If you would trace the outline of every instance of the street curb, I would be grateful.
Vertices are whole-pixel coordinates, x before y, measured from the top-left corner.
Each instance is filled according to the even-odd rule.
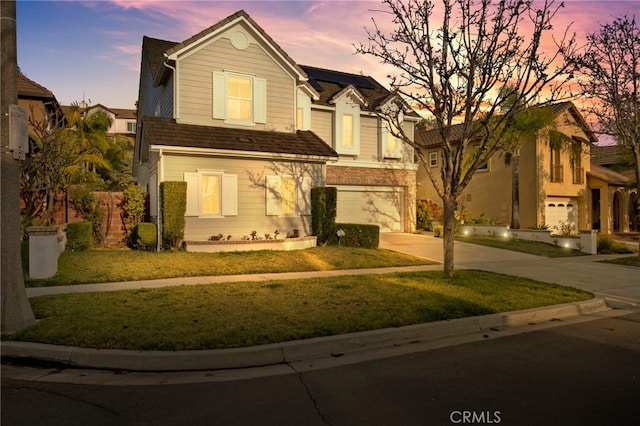
[[[1,358],[25,359],[56,363],[71,367],[146,372],[213,370],[266,366],[321,358],[336,357],[368,350],[385,348],[420,342],[425,343],[462,335],[554,320],[569,317],[584,316],[611,309],[603,297],[582,302],[577,302],[505,313],[501,313],[363,332],[242,348],[209,350],[165,351],[143,351],[108,349],[93,349],[35,343],[7,341],[1,343]]]

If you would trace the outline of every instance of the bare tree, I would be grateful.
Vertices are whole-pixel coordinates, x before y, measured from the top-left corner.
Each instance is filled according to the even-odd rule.
[[[612,22],[601,25],[599,31],[587,34],[587,45],[584,51],[579,54],[569,56],[569,60],[575,67],[584,96],[592,100],[586,111],[596,117],[598,121],[596,132],[612,136],[618,144],[630,150],[633,155],[636,180],[636,188],[640,194],[640,28],[634,17],[615,17]],[[637,208],[640,209],[640,200]]]
[[[568,52],[573,42],[566,29],[557,40],[552,37],[552,20],[562,5],[555,6],[553,1],[537,2],[530,0],[383,0],[395,27],[388,35],[373,21],[373,29],[367,29],[368,44],[356,47],[357,52],[379,58],[385,64],[393,66],[398,72],[391,77],[391,87],[416,108],[426,112],[433,118],[442,154],[442,166],[439,174],[425,167],[444,205],[444,272],[448,277],[454,274],[454,252],[455,212],[458,199],[477,169],[485,164],[491,156],[504,147],[506,131],[523,105],[538,104],[560,99],[564,84],[568,79],[566,64],[558,62],[562,52]],[[394,107],[378,113],[405,142],[412,144],[422,162],[421,146],[406,136],[399,125],[403,117]],[[540,47],[546,41],[553,41],[555,48],[545,51]]]

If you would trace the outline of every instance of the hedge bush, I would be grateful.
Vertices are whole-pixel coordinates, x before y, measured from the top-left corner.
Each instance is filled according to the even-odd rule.
[[[376,248],[379,248],[379,235],[380,229],[378,225],[356,224],[336,223],[333,231],[329,237],[328,241],[330,245],[339,245],[347,247]],[[337,230],[343,230],[345,234],[339,239],[337,235]]]
[[[93,233],[93,222],[85,221],[81,222],[71,223],[67,224],[67,229],[66,234],[67,238],[66,249],[72,251],[84,251],[93,247],[94,238]]]
[[[337,209],[337,187],[315,187],[311,189],[311,225],[312,235],[317,236],[317,245],[322,245],[326,244],[335,226],[336,213]]]
[[[609,235],[604,235],[600,234],[597,238],[597,253],[602,254],[626,254],[633,253],[633,250],[625,244],[621,242],[616,241]]]
[[[157,248],[157,228],[156,224],[147,222],[141,222],[134,225],[128,240],[128,246],[133,249],[148,251],[155,251]]]
[[[187,183],[183,181],[167,181],[160,184],[160,195],[162,222],[162,246],[166,249],[177,249],[181,244],[184,238],[186,205]]]

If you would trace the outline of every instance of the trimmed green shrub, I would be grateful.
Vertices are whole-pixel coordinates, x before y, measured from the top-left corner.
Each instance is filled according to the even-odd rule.
[[[376,248],[379,247],[379,225],[357,224],[336,223],[334,230],[329,237],[328,242],[331,245],[339,245],[347,247]],[[345,234],[339,239],[337,235],[338,230],[342,230]]]
[[[443,226],[441,225],[437,225],[433,227],[434,237],[441,237],[443,234]]]
[[[107,212],[102,203],[95,195],[91,185],[75,185],[69,192],[69,200],[80,215],[92,224],[92,229],[93,239],[95,243],[100,244],[104,243],[105,237],[102,231],[102,225],[107,216]]]
[[[166,249],[177,249],[181,244],[184,238],[186,205],[187,183],[183,181],[167,181],[160,184],[160,196],[162,223],[162,246]]]
[[[88,221],[72,223],[67,224],[67,229],[66,234],[67,238],[66,249],[72,251],[84,251],[93,247],[94,238],[93,233],[93,224]]]
[[[312,235],[317,236],[317,245],[322,245],[326,244],[335,226],[337,203],[337,187],[315,187],[311,189],[311,221]]]
[[[431,221],[432,219],[430,209],[430,205],[429,201],[425,200],[417,200],[416,205],[416,229],[429,230],[431,229]]]
[[[145,213],[145,195],[142,189],[142,187],[136,184],[130,184],[123,191],[123,198],[121,206],[124,211],[123,218],[123,222],[127,236],[131,233],[135,225],[143,221]]]
[[[128,239],[128,246],[133,249],[148,251],[155,251],[157,247],[157,228],[156,224],[147,222],[141,222],[134,225],[130,236]]]
[[[607,235],[598,235],[597,240],[597,253],[602,254],[624,254],[633,253],[633,250],[625,244],[614,240],[611,236]]]

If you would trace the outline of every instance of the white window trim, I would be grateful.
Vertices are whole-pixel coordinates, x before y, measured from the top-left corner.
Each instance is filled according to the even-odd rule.
[[[436,151],[432,151],[428,153],[429,157],[429,167],[437,167],[438,165],[438,152]]]
[[[187,183],[187,206],[185,216],[203,218],[223,218],[229,216],[237,216],[237,175],[233,174],[229,174],[219,170],[199,170],[196,172],[184,172],[184,179]],[[204,214],[203,209],[202,176],[220,176],[220,214]]]
[[[214,119],[221,119],[226,124],[249,126],[253,126],[266,123],[267,119],[267,83],[265,79],[259,78],[254,75],[236,72],[226,71],[214,71],[212,74],[212,86],[213,90],[212,99],[212,115]],[[228,119],[228,80],[230,76],[250,79],[252,90],[252,112],[250,120]]]
[[[360,154],[360,109],[359,104],[351,100],[347,97],[336,101],[336,106],[334,122],[334,131],[335,149],[338,154],[356,156]],[[344,145],[342,140],[343,136],[343,115],[351,115],[353,118],[353,142],[352,146]]]

